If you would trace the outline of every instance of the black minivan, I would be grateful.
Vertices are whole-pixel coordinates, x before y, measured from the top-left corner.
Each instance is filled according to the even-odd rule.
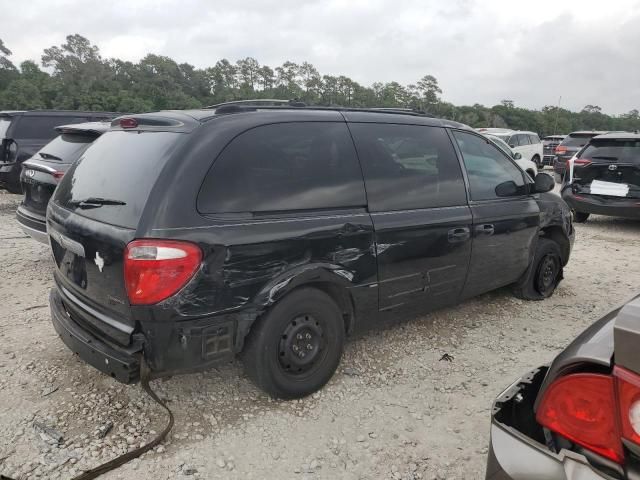
[[[408,309],[426,312],[510,284],[521,298],[542,299],[551,295],[562,276],[574,238],[570,209],[560,197],[549,192],[555,184],[550,176],[541,173],[534,181],[490,141],[461,124],[405,112],[328,108],[224,105],[210,110],[162,112],[120,117],[67,172],[48,205],[47,226],[56,267],[50,302],[53,324],[63,341],[87,362],[122,382],[136,382],[143,362],[158,376],[200,369],[240,354],[250,378],[273,396],[295,399],[323,387],[339,364],[346,335],[380,316]]]

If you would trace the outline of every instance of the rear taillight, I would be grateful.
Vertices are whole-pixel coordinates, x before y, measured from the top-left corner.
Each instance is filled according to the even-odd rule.
[[[618,423],[614,383],[613,377],[600,374],[579,373],[565,376],[555,381],[545,393],[536,414],[537,421],[546,428],[584,447],[616,462],[620,463],[624,458]]]
[[[559,145],[555,149],[555,154],[562,155],[560,154],[564,154],[567,152],[567,148],[568,147]]]
[[[622,437],[636,444],[640,444],[640,376],[623,368],[614,367],[614,375],[616,379]]]
[[[124,256],[124,273],[126,288],[130,303],[134,305],[148,305],[157,303],[173,295],[185,286],[199,268],[202,258],[202,252],[199,246],[189,242],[147,239],[133,241],[127,245]]]
[[[56,171],[52,172],[53,179],[60,180],[64,176],[65,172],[61,171]]]
[[[620,367],[615,367],[612,375],[582,373],[568,375],[557,380],[548,388],[543,397],[536,414],[537,421],[545,427],[587,449],[597,453],[618,463],[622,463],[624,459],[623,438],[640,446],[640,375]]]
[[[589,159],[583,158],[575,158],[574,160],[574,164],[577,166],[586,166],[591,164],[593,162]]]

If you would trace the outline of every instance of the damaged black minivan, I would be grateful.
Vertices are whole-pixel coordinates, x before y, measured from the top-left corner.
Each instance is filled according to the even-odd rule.
[[[47,210],[47,226],[56,267],[50,301],[53,324],[67,346],[95,367],[123,382],[137,382],[143,361],[156,377],[200,369],[240,355],[250,378],[271,395],[284,398],[301,397],[323,387],[339,364],[346,334],[388,313],[411,309],[426,312],[508,284],[521,299],[544,299],[552,294],[569,259],[574,236],[570,210],[563,200],[551,192],[554,179],[541,173],[533,180],[491,142],[463,125],[408,112],[289,106],[256,106],[236,104],[195,111],[172,111],[121,117],[84,154],[62,179]]]

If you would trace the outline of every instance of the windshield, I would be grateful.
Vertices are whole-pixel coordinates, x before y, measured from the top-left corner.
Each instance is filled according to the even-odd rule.
[[[65,175],[54,195],[54,202],[81,215],[103,222],[128,228],[136,227],[153,186],[181,134],[165,132],[134,132],[112,131],[104,134],[91,145]],[[93,208],[81,208],[88,205]]]
[[[6,138],[5,137],[6,133],[8,129],[11,124],[11,120],[7,118],[0,118],[0,139]]]
[[[64,163],[72,163],[79,158],[79,157],[93,141],[97,138],[96,135],[82,134],[72,134],[66,133],[60,135],[43,147],[38,153],[40,157],[46,160],[52,160]]]
[[[640,139],[609,139],[605,140],[594,140],[579,154],[579,158],[589,159],[596,162],[607,162],[624,163],[640,165]]]

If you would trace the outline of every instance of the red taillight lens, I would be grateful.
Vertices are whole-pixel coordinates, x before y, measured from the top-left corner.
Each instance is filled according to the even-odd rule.
[[[620,367],[614,367],[614,375],[616,379],[622,434],[622,437],[636,444],[640,444],[640,378],[638,375]]]
[[[545,393],[536,414],[537,421],[546,428],[584,447],[616,462],[621,463],[624,458],[617,415],[617,408],[613,377],[600,374],[579,373],[565,376],[555,381]]]
[[[557,146],[555,149],[555,153],[558,154],[565,154],[567,151],[567,147],[565,146]]]
[[[136,128],[138,125],[138,121],[134,118],[124,118],[119,121],[119,123],[121,128],[125,129],[132,128]]]
[[[64,176],[65,172],[60,171],[56,171],[52,173],[52,176],[55,178],[53,179],[59,180]]]
[[[199,246],[189,242],[160,240],[135,240],[128,244],[125,251],[124,266],[124,274],[127,293],[131,304],[136,305],[148,305],[157,303],[175,294],[191,279],[197,270],[202,259],[202,252]]]
[[[577,166],[584,166],[589,165],[593,162],[589,159],[581,158],[575,158],[574,160],[574,164]]]

